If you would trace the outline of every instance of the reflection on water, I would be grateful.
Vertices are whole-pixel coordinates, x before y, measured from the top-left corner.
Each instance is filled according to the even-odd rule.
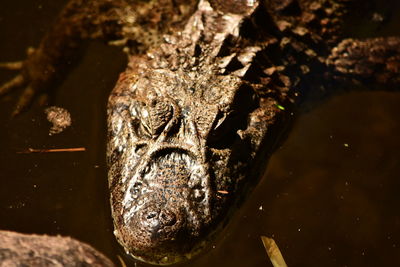
[[[260,241],[260,235],[274,236],[289,266],[398,266],[400,262],[400,212],[398,208],[400,201],[400,143],[398,138],[400,131],[400,93],[364,93],[353,93],[337,97],[300,117],[286,142],[271,158],[266,175],[253,193],[220,246],[196,266],[203,266],[207,261],[218,262],[215,266],[261,266],[267,259]]]
[[[400,266],[400,218],[398,208],[400,201],[400,144],[398,138],[400,130],[400,93],[364,92],[338,96],[300,117],[288,139],[270,160],[266,175],[224,234],[223,240],[216,243],[210,252],[183,266],[271,266],[261,243],[260,235],[274,236],[289,266]],[[116,255],[124,255],[113,237],[108,198],[105,162],[105,105],[108,93],[125,63],[124,54],[96,43],[90,45],[83,61],[62,86],[55,100],[55,104],[67,108],[73,116],[73,126],[60,135],[48,136],[49,127],[42,109],[38,105],[12,121],[8,116],[15,101],[16,94],[0,100],[0,229],[40,233],[70,235],[91,244],[117,262]],[[28,1],[23,11],[10,1],[0,2],[0,33],[8,42],[0,42],[0,61],[20,59],[28,45],[36,45],[45,30],[64,1],[43,1]],[[16,154],[29,147],[51,148],[86,147],[88,152],[52,154]],[[0,82],[12,77],[12,73],[0,71]],[[134,266],[132,261],[126,258],[126,262]]]

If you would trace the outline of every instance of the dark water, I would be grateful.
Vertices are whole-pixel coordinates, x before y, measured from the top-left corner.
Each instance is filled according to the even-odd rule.
[[[400,266],[400,141],[400,94],[385,92],[357,92],[335,97],[300,116],[287,140],[271,159],[265,176],[244,206],[234,218],[220,241],[206,254],[183,266],[271,266],[260,240],[260,235],[272,236],[280,247],[289,266]],[[17,93],[0,100],[0,228],[22,232],[69,235],[91,244],[118,263],[116,255],[122,256],[127,264],[134,266],[114,240],[108,200],[105,160],[105,105],[108,94],[125,63],[124,55],[118,51],[92,42],[82,62],[67,79],[56,95],[55,104],[67,108],[73,116],[73,126],[60,135],[48,137],[49,125],[40,106],[36,104],[27,112],[12,120],[8,118],[16,99]],[[24,58],[26,46],[36,45],[65,1],[0,1],[0,62]],[[352,24],[360,36],[394,34],[399,24],[395,15],[389,22],[381,26],[372,23],[368,29]],[[86,147],[87,152],[32,154],[17,154],[28,147],[49,148]],[[0,71],[0,82],[12,77],[12,72]]]

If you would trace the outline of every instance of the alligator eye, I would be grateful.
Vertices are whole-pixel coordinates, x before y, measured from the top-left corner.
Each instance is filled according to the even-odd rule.
[[[155,101],[150,105],[149,109],[150,121],[150,126],[151,134],[154,135],[159,134],[163,129],[172,117],[173,111],[172,107],[169,103],[159,101]]]
[[[231,146],[234,142],[238,136],[236,131],[241,128],[241,124],[243,123],[244,118],[240,118],[237,114],[232,113],[228,115],[226,114],[218,114],[218,115],[213,126],[213,130],[209,133],[208,144],[209,146],[215,148],[226,148]]]
[[[131,117],[132,117],[130,126],[134,135],[139,136],[137,137],[151,138],[161,133],[164,128],[171,119],[173,115],[173,108],[171,104],[159,99],[157,99],[150,102],[135,102],[134,106],[131,110]]]
[[[213,127],[213,121],[217,116],[218,112],[218,108],[205,108],[207,109],[203,110],[195,116],[196,125],[197,129],[201,135],[201,136],[206,137],[209,133],[210,131]]]
[[[237,141],[239,137],[237,133],[239,129],[240,130],[246,129],[248,126],[248,117],[250,113],[257,107],[258,101],[253,89],[246,85],[244,85],[240,88],[239,88],[230,107],[230,111],[224,113],[222,112],[218,113],[218,114],[214,121],[213,128],[209,135],[207,142],[209,146],[218,149],[223,149],[231,147],[235,141]]]

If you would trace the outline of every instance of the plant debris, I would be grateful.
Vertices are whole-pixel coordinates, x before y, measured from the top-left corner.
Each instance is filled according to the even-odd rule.
[[[273,239],[265,236],[261,236],[261,239],[272,264],[275,267],[287,267],[287,265],[277,245]]]
[[[52,135],[60,133],[66,128],[70,126],[72,121],[71,120],[71,116],[69,112],[65,109],[60,107],[52,106],[45,109],[45,112],[47,116],[47,120],[51,123],[52,123],[52,127],[50,128],[49,135]]]
[[[24,154],[33,153],[46,153],[63,152],[79,152],[86,151],[86,148],[84,147],[80,147],[76,148],[69,148],[51,149],[39,149],[29,148],[25,150],[16,153]]]

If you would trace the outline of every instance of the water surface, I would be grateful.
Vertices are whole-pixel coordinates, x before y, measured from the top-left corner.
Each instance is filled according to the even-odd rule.
[[[271,266],[260,240],[261,235],[274,236],[289,266],[400,266],[400,211],[400,141],[400,94],[392,92],[358,92],[337,96],[301,115],[296,122],[287,140],[271,159],[265,176],[219,240],[213,244],[209,252],[182,266]],[[105,159],[105,142],[106,138],[105,107],[107,96],[125,63],[124,55],[116,49],[97,43],[90,43],[82,61],[58,90],[53,103],[68,109],[73,117],[73,126],[60,135],[48,136],[49,125],[41,107],[36,103],[29,111],[14,119],[8,118],[19,92],[0,100],[0,229],[29,233],[69,235],[92,245],[118,263],[117,255],[121,255],[129,266],[135,266],[134,262],[127,257],[114,239],[108,199]],[[24,58],[26,46],[36,46],[65,1],[36,0],[32,1],[4,1],[0,3],[0,62]],[[17,154],[28,147],[47,148],[85,147],[87,152],[34,154]],[[359,35],[394,34],[396,22],[364,29]],[[12,77],[12,72],[0,71],[0,82]],[[137,266],[146,266],[138,262]]]

